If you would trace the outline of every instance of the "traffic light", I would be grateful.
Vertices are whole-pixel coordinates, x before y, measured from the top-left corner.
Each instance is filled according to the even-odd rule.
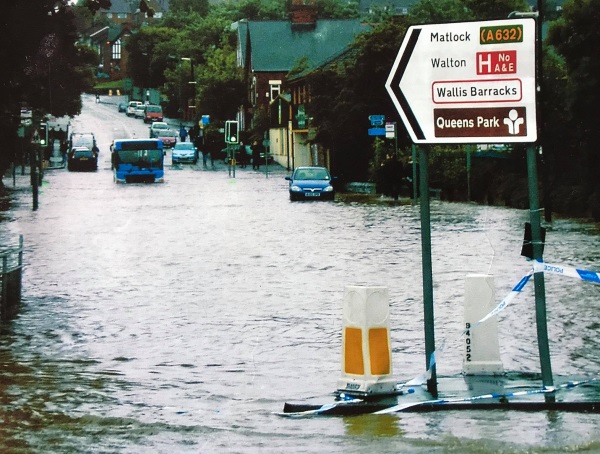
[[[227,120],[225,127],[225,142],[229,144],[238,144],[239,140],[238,121],[233,121]]]
[[[40,123],[40,125],[38,131],[39,138],[39,142],[41,146],[47,146],[48,140],[48,133],[47,124],[45,123]]]

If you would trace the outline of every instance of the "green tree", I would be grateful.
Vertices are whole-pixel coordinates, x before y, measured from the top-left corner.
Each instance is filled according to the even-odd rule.
[[[168,63],[169,49],[165,47],[162,43],[168,42],[176,36],[176,30],[166,27],[145,27],[130,36],[125,46],[128,52],[129,63],[128,68],[129,75],[136,86],[151,88],[161,86],[165,83],[164,73]]]
[[[570,126],[576,133],[577,140],[573,143],[571,152],[574,162],[579,164],[579,175],[583,184],[584,196],[590,201],[593,216],[600,220],[600,190],[598,186],[598,174],[600,167],[600,158],[597,150],[600,115],[598,108],[600,100],[600,63],[597,58],[600,53],[600,36],[597,25],[600,21],[600,0],[568,0],[563,6],[563,17],[553,24],[549,31],[547,42],[554,47],[564,60],[566,71],[566,92],[565,103],[572,118]]]
[[[81,106],[80,96],[82,92],[91,89],[93,80],[93,68],[98,58],[86,48],[76,45],[78,38],[74,24],[74,14],[67,0],[16,0],[3,5],[3,12],[0,21],[0,27],[15,45],[0,46],[0,57],[5,64],[0,67],[0,133],[5,145],[0,153],[0,175],[4,175],[13,157],[12,152],[16,147],[21,105],[32,108],[38,119],[45,114],[51,114],[56,116],[75,115],[80,112]]]
[[[472,13],[474,19],[479,20],[497,20],[506,19],[511,12],[516,11],[529,11],[530,7],[525,0],[464,0],[465,5]]]
[[[198,104],[199,114],[211,114],[211,120],[216,123],[235,118],[236,110],[244,101],[246,93],[241,68],[237,68],[235,48],[227,44],[221,47],[209,49],[206,54],[205,64],[200,67],[197,75],[198,97]]]
[[[390,18],[370,32],[359,36],[349,50],[327,65],[305,76],[311,88],[311,101],[309,114],[316,129],[315,141],[331,151],[332,157],[332,167],[336,174],[348,179],[369,179],[369,164],[373,159],[373,138],[367,135],[369,114],[383,115],[390,121],[399,117],[385,89],[385,83],[407,27],[407,21],[402,18]],[[400,146],[409,142],[405,131],[400,124]]]
[[[442,23],[454,21],[466,21],[475,19],[473,12],[467,6],[464,0],[421,0],[414,5],[409,14],[411,23]]]
[[[209,12],[209,0],[170,0],[169,5],[169,11],[175,14],[182,13],[186,14],[191,13],[196,13],[202,16],[206,16]]]

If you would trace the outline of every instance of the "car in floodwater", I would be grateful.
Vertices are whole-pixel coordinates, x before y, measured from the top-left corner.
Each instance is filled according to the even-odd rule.
[[[86,170],[93,171],[97,170],[98,154],[94,151],[87,147],[73,147],[69,153],[68,152],[67,167],[69,171],[80,170]]]
[[[284,177],[289,183],[289,196],[291,201],[304,200],[333,200],[335,195],[335,190],[332,184],[333,179],[327,168],[318,166],[305,166],[296,168],[291,176]]]
[[[134,116],[135,112],[135,111],[138,106],[144,104],[140,101],[130,101],[128,104],[126,112],[127,117],[128,116]]]
[[[157,105],[146,105],[143,118],[145,123],[163,122],[163,114],[162,107]]]
[[[145,117],[146,109],[147,105],[143,104],[140,104],[135,108],[133,116],[138,119],[144,119]]]
[[[164,148],[171,148],[175,146],[177,142],[177,138],[178,136],[176,132],[170,129],[165,130],[159,130],[155,133],[154,137],[162,141]]]
[[[152,138],[157,138],[160,131],[170,130],[170,129],[169,125],[165,122],[159,121],[161,122],[153,122],[149,128],[149,137]]]
[[[172,163],[175,164],[186,162],[196,164],[198,160],[198,151],[192,142],[179,142],[173,147],[172,152]]]

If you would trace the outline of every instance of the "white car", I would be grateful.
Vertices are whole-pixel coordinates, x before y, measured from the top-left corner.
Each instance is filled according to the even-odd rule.
[[[165,122],[154,122],[149,128],[150,132],[149,133],[149,137],[151,138],[155,138],[159,136],[159,132],[163,131],[168,130],[170,129],[169,125]]]
[[[145,104],[141,104],[137,106],[134,111],[134,117],[140,119],[144,119],[146,110],[146,106]]]
[[[138,106],[144,104],[140,101],[130,101],[127,106],[126,113],[127,116],[134,116],[135,112],[135,111]]]

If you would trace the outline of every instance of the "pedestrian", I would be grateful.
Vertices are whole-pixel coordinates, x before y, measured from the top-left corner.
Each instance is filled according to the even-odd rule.
[[[256,139],[251,147],[252,151],[252,165],[254,170],[259,170],[260,166],[261,152],[264,148]]]
[[[63,159],[63,165],[66,165],[67,163],[67,158],[68,148],[67,141],[65,140],[61,140],[60,147],[61,154]]]
[[[201,153],[202,141],[202,137],[198,136],[197,135],[193,141],[196,150],[196,154],[195,161],[199,157],[199,153]],[[204,167],[206,167],[206,160],[204,157],[204,152],[203,154],[202,152],[203,156]]]
[[[243,142],[240,142],[240,145],[238,150],[240,167],[242,168],[246,168],[247,162],[247,157],[246,148]]]
[[[191,126],[189,130],[189,136],[190,142],[195,143],[195,140],[197,136],[196,126]]]
[[[185,142],[188,134],[187,130],[184,125],[181,125],[180,131],[179,133],[181,141],[181,142]]]

